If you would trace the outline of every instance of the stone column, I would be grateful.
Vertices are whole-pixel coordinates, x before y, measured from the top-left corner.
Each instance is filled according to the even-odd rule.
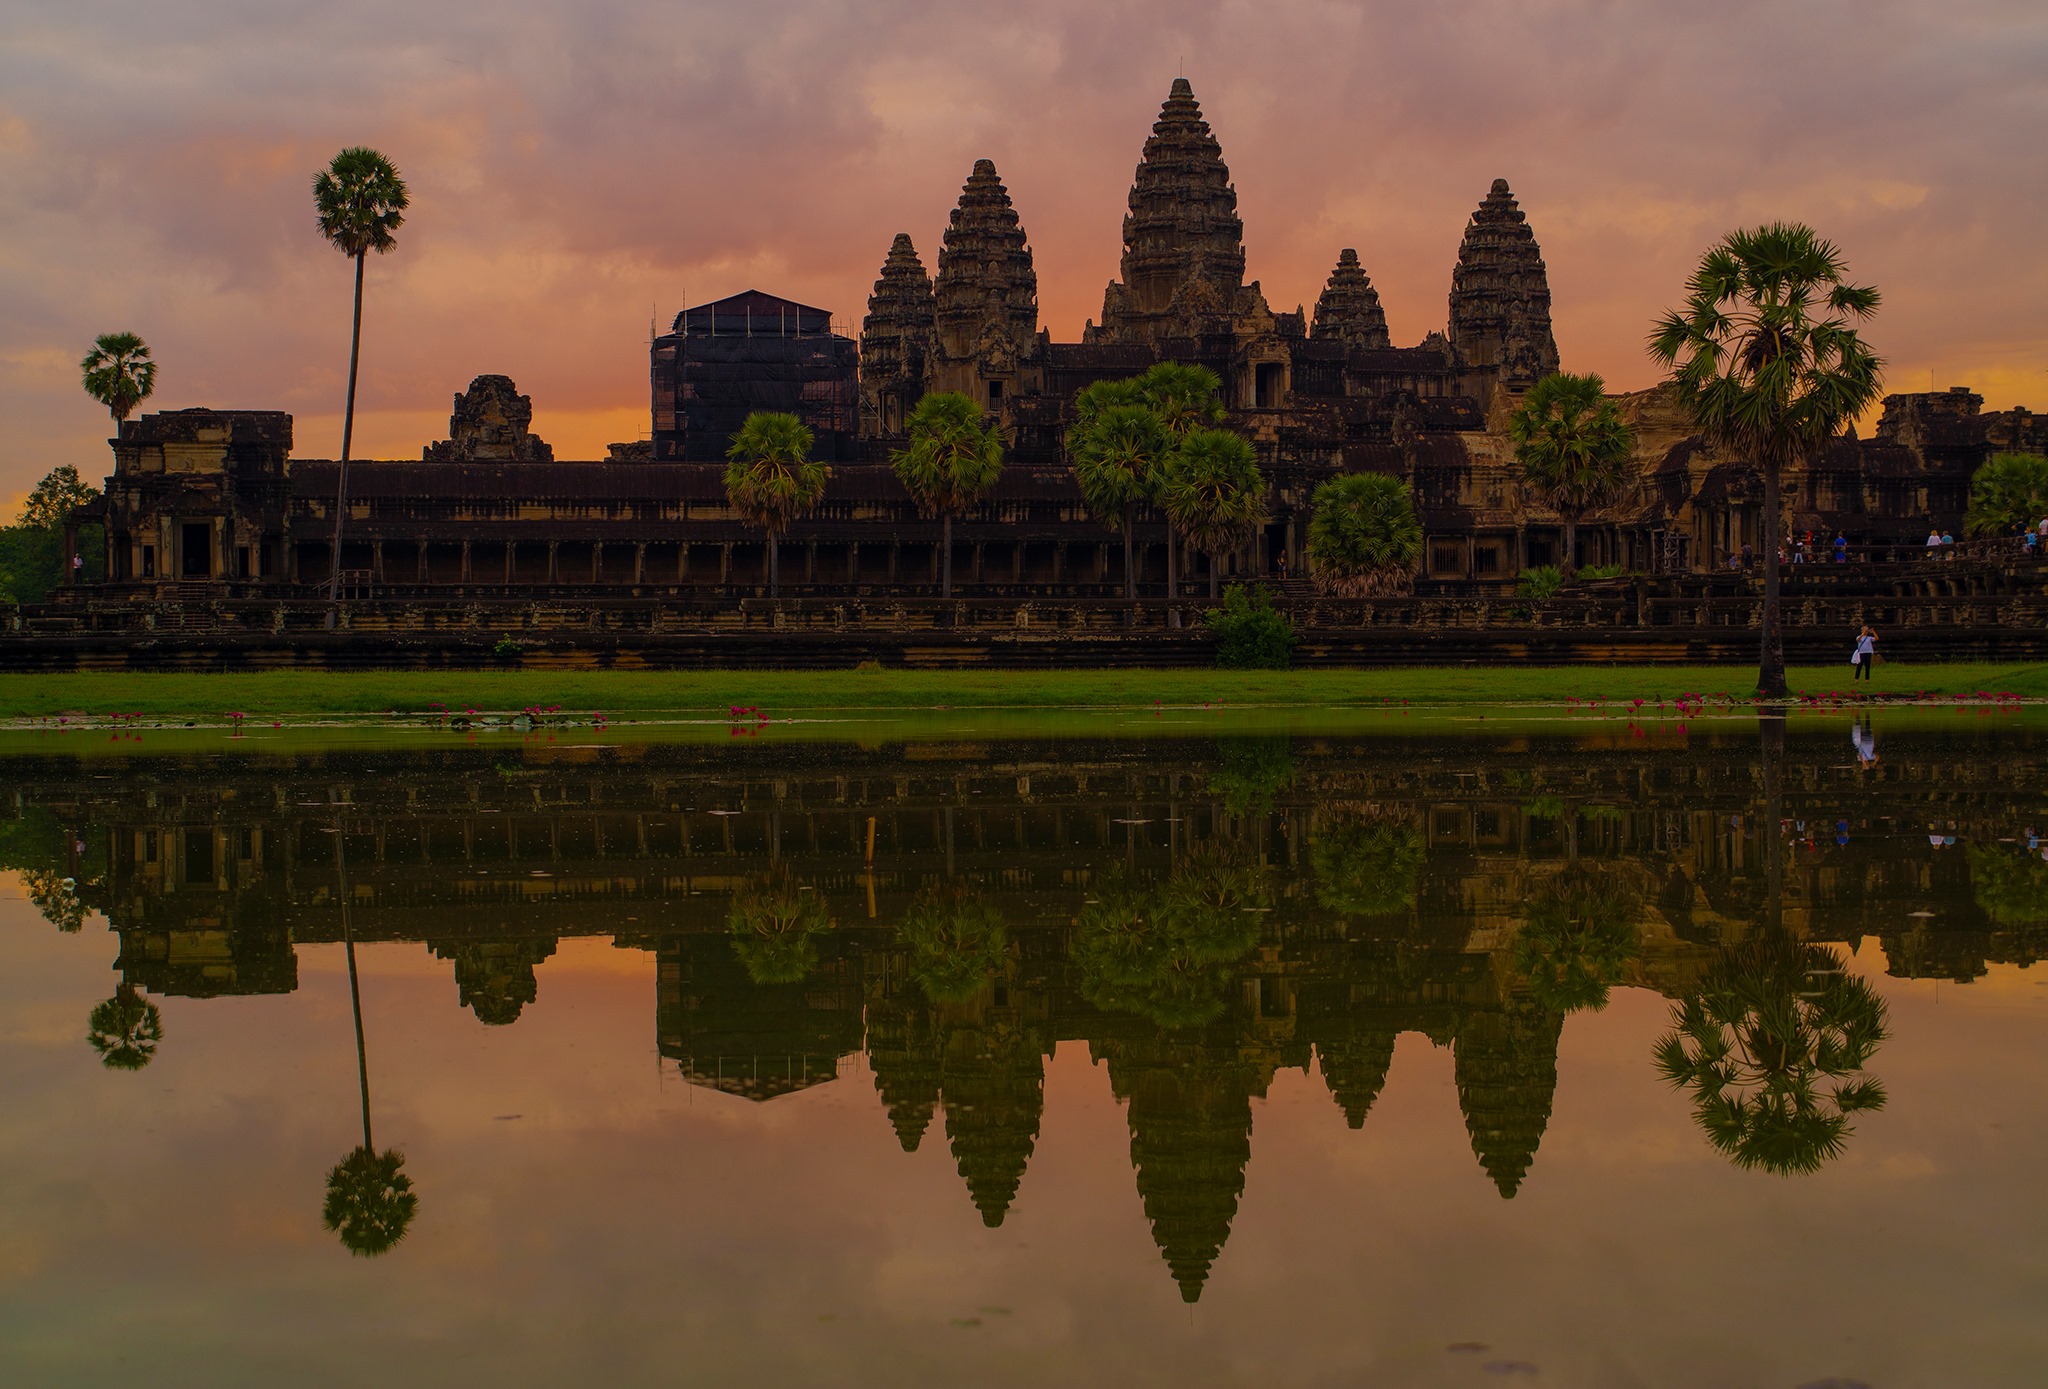
[[[473,576],[473,557],[472,550],[473,541],[466,539],[461,542],[460,553],[460,579],[463,584],[471,583]]]
[[[513,582],[515,571],[516,549],[516,541],[506,540],[504,547],[504,584],[509,587]]]
[[[646,547],[645,542],[637,542],[634,549],[633,585],[638,586],[644,582]]]
[[[546,581],[551,585],[557,582],[559,578],[558,557],[559,541],[548,541],[547,546]]]
[[[728,543],[720,546],[719,582],[721,586],[730,584],[732,545]]]

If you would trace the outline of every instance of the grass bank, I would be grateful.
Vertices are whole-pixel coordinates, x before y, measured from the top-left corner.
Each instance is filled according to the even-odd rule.
[[[601,712],[616,720],[643,716],[724,717],[734,705],[776,714],[922,710],[1142,709],[1215,705],[1336,709],[1405,700],[1416,706],[1562,705],[1591,698],[1664,700],[1686,693],[1745,695],[1753,690],[1754,667],[1568,666],[1564,667],[1424,668],[1258,672],[1129,670],[1039,671],[919,671],[525,672],[331,672],[0,674],[0,718],[15,720],[69,715],[139,714],[152,721],[218,721],[231,712],[285,722],[431,712],[513,713],[530,706]],[[1871,683],[1852,685],[1847,663],[1791,671],[1793,689],[1811,694],[1851,690],[1893,697],[1991,692],[2048,700],[2048,664],[1882,665]]]

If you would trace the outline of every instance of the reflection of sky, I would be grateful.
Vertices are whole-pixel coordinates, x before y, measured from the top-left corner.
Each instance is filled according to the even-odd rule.
[[[1100,314],[1133,166],[1172,76],[1184,66],[1230,161],[1245,223],[1250,270],[1277,311],[1313,303],[1341,247],[1358,247],[1403,345],[1441,327],[1462,223],[1496,176],[1507,176],[1531,216],[1551,269],[1564,362],[1632,389],[1652,382],[1641,339],[1707,244],[1729,228],[1784,216],[1814,222],[1887,297],[1874,334],[1894,390],[1975,384],[1998,406],[2040,405],[2048,268],[2036,246],[2048,205],[2036,168],[2048,20],[2037,0],[1620,7],[1474,0],[1436,6],[1051,1],[1013,9],[890,1],[749,6],[643,0],[443,6],[348,0],[322,6],[17,0],[0,20],[0,439],[0,499],[58,460],[104,471],[105,416],[78,391],[76,363],[95,333],[127,327],[147,337],[163,365],[158,404],[284,408],[297,413],[300,454],[330,457],[337,445],[348,339],[348,268],[313,232],[309,175],[344,144],[371,143],[391,154],[416,194],[398,252],[371,267],[358,443],[372,455],[412,457],[444,427],[450,397],[478,372],[509,372],[537,401],[536,427],[565,458],[592,457],[645,429],[646,325],[693,300],[759,285],[858,319],[894,231],[909,231],[930,269],[947,214],[975,157],[993,157],[1014,195],[1037,256],[1042,322],[1063,342]]]
[[[936,1124],[914,1156],[899,1151],[861,1063],[846,1061],[841,1081],[761,1106],[683,1085],[653,1054],[653,956],[572,940],[539,969],[540,997],[512,1028],[485,1029],[457,1005],[449,967],[415,944],[361,949],[377,1139],[405,1150],[422,1212],[408,1240],[384,1260],[350,1259],[317,1224],[324,1171],[357,1140],[353,1042],[340,949],[300,947],[301,990],[290,998],[162,1000],[167,1035],[157,1062],[134,1076],[101,1072],[82,1040],[84,1013],[111,989],[111,936],[58,937],[10,892],[0,922],[0,1338],[19,1384],[365,1383],[1168,1384],[1488,1383],[1482,1363],[1529,1362],[1548,1384],[1796,1384],[1838,1373],[1888,1385],[2029,1383],[2045,1352],[2038,1161],[2048,1122],[2032,1103],[2048,1081],[2041,972],[1999,966],[1970,986],[1884,980],[1874,947],[1858,960],[1891,1000],[1895,1034],[1880,1056],[1890,1107],[1862,1120],[1844,1158],[1813,1179],[1735,1172],[1705,1146],[1647,1061],[1667,1005],[1637,989],[1565,1024],[1555,1115],[1521,1194],[1503,1203],[1469,1152],[1446,1052],[1408,1035],[1365,1129],[1353,1133],[1315,1078],[1285,1071],[1256,1111],[1252,1164],[1232,1233],[1199,1306],[1184,1308],[1151,1240],[1128,1168],[1128,1137],[1104,1073],[1070,1042],[1050,1065],[1040,1142],[1008,1220],[984,1230]]]

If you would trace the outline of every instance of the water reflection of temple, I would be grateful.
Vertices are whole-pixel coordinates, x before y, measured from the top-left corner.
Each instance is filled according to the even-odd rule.
[[[1305,739],[1258,748],[1204,744],[924,745],[912,749],[656,748],[580,761],[435,751],[391,759],[133,763],[99,781],[60,758],[18,769],[22,813],[56,819],[97,865],[77,890],[117,933],[121,981],[159,995],[283,993],[297,986],[296,946],[339,940],[344,893],[356,940],[419,942],[451,967],[451,997],[486,1023],[508,1025],[545,998],[544,963],[566,937],[599,937],[654,955],[656,1043],[688,1081],[760,1102],[837,1079],[863,1052],[884,1115],[906,1152],[941,1135],[982,1222],[1002,1225],[1025,1182],[1040,1131],[1046,1059],[1061,1042],[1085,1045],[1125,1110],[1138,1195],[1172,1277],[1193,1300],[1224,1246],[1245,1184],[1255,1106],[1285,1069],[1316,1074],[1351,1128],[1367,1124],[1404,1032],[1448,1048],[1476,1167],[1507,1198],[1533,1178],[1552,1107],[1563,1016],[1517,963],[1516,948],[1559,885],[1590,878],[1627,905],[1631,951],[1615,982],[1680,994],[1724,945],[1755,929],[1771,886],[1754,742],[1695,738],[1680,756],[1641,752],[1602,738],[1488,745],[1409,740],[1397,759],[1368,739]],[[2048,748],[2008,735],[1993,759],[1932,734],[1891,739],[1882,776],[1835,768],[1835,748],[1788,748],[1782,797],[1783,919],[1806,940],[1882,943],[1892,972],[1966,979],[1994,960],[2032,961],[2048,938],[2048,867],[2021,852],[2028,825],[2048,825]],[[1260,906],[1228,959],[1178,955],[1135,934],[1186,1012],[1165,1022],[1091,974],[1089,909],[1114,880],[1159,905],[1200,849],[1218,847],[1259,884]],[[1002,934],[966,990],[938,990],[898,929],[921,890],[943,880],[964,884],[1001,919]],[[762,971],[731,933],[734,894],[773,868],[819,903],[794,979]],[[1952,825],[1970,851],[1928,843],[1928,818]]]

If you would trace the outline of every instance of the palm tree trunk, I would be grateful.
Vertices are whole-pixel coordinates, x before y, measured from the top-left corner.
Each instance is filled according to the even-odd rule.
[[[1776,457],[1764,459],[1765,499],[1763,537],[1765,586],[1761,619],[1761,645],[1758,690],[1767,698],[1783,697],[1787,690],[1780,604],[1780,464]]]
[[[771,600],[779,596],[779,538],[776,532],[772,529],[767,532],[768,579]]]
[[[349,891],[345,867],[344,833],[338,818],[336,824],[336,850],[340,905],[358,1057],[364,1149],[374,1152],[371,1125],[371,1111],[367,1073],[366,1046],[364,1033],[357,966],[353,942]]]
[[[941,597],[949,601],[952,595],[951,574],[952,546],[952,517],[949,511],[942,516]]]
[[[1124,516],[1123,531],[1126,582],[1125,587],[1127,600],[1135,600],[1135,581],[1133,527],[1132,519],[1128,513]]]
[[[1166,596],[1170,601],[1177,599],[1176,548],[1177,536],[1170,522],[1167,528],[1166,579]],[[1180,624],[1178,611],[1169,609],[1168,624],[1170,628],[1178,628]]]
[[[346,504],[348,463],[351,455],[353,414],[357,388],[364,277],[365,255],[359,252],[355,258],[356,267],[350,362],[344,420],[344,430],[338,473],[334,534],[330,567],[330,602],[337,601],[341,566],[341,551]]]
[[[1783,923],[1783,893],[1784,849],[1781,830],[1782,813],[1782,765],[1786,730],[1785,709],[1780,704],[1762,708],[1759,715],[1760,747],[1765,798],[1764,823],[1759,829],[1767,870],[1767,896],[1763,923],[1773,939],[1781,938]]]
[[[1208,585],[1209,597],[1213,603],[1217,598],[1221,555],[1217,552],[1205,551],[1208,564]]]
[[[1576,572],[1576,518],[1566,519],[1561,570],[1568,577]]]

